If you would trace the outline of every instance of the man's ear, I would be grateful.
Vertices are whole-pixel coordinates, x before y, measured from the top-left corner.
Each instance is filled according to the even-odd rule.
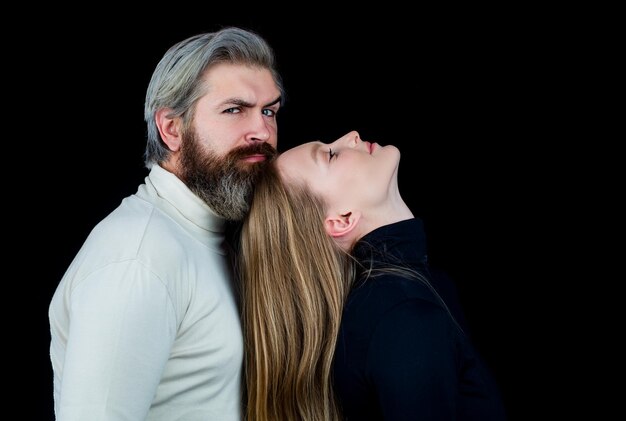
[[[178,151],[182,142],[181,132],[180,128],[182,121],[180,117],[170,117],[169,115],[172,110],[168,108],[163,108],[156,111],[155,119],[159,132],[163,141],[171,151]]]
[[[358,225],[361,216],[360,212],[347,212],[339,215],[327,216],[324,222],[326,231],[331,237],[339,239],[346,236],[348,234]]]

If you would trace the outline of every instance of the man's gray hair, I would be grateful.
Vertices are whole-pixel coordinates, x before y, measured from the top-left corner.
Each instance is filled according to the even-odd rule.
[[[165,54],[158,64],[152,76],[147,90],[143,115],[147,125],[147,143],[144,157],[146,167],[150,168],[155,164],[166,160],[171,152],[161,139],[155,118],[158,110],[164,108],[171,108],[170,117],[182,116],[184,125],[189,126],[197,100],[205,94],[205,88],[202,82],[202,76],[207,69],[219,63],[230,63],[265,68],[270,71],[283,99],[284,95],[282,81],[276,67],[274,52],[267,42],[256,33],[236,27],[228,27],[215,32],[195,35],[172,46]]]

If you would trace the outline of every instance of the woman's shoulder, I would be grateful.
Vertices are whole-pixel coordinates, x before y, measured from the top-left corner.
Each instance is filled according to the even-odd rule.
[[[397,273],[389,272],[371,276],[361,280],[355,288],[350,292],[346,304],[346,311],[356,311],[360,313],[383,314],[400,305],[408,305],[415,308],[422,308],[428,310],[444,309],[441,301],[426,279],[416,278]]]

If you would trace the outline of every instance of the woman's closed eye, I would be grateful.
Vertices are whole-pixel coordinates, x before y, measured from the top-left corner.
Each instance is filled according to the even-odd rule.
[[[338,154],[333,152],[332,149],[329,148],[329,162],[331,161],[333,157],[337,156]]]

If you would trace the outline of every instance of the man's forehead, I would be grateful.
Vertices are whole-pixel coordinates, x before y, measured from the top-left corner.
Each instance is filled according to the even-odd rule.
[[[222,66],[218,68],[212,68],[203,76],[204,84],[204,96],[210,96],[212,101],[244,105],[255,105],[260,104],[264,106],[274,105],[275,104],[280,105],[281,99],[281,94],[271,74],[267,69],[242,65],[227,64],[224,68],[221,64],[215,66]]]

